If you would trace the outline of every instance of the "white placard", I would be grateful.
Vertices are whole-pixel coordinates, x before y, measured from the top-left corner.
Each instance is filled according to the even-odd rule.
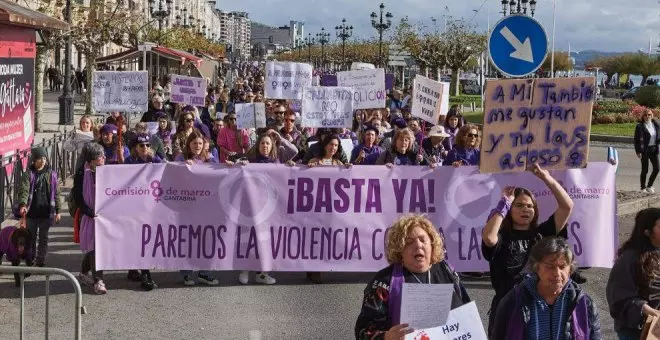
[[[311,65],[303,63],[283,62],[267,62],[265,69],[266,73],[264,86],[265,90],[265,97],[273,99],[302,99],[302,91],[304,87],[308,87],[312,85],[313,69]]]
[[[158,133],[159,127],[159,122],[146,122],[147,126],[147,133],[151,136],[155,135]]]
[[[307,87],[303,89],[302,108],[302,127],[329,128],[351,128],[353,117],[353,89],[344,87],[322,87]]]
[[[444,92],[448,92],[448,86],[447,88],[441,83],[417,74],[413,83],[413,90],[411,114],[416,117],[420,118],[425,121],[435,125],[439,123],[439,116],[442,114],[446,114],[446,108],[443,112],[442,104],[444,97]]]
[[[386,97],[385,72],[383,68],[377,69],[368,69],[339,72],[337,74],[337,85],[343,87],[353,87],[354,91],[353,95],[354,99],[354,109],[384,108],[386,105]]]
[[[443,92],[442,96],[441,107],[440,109],[441,115],[447,115],[448,112],[450,108],[449,103],[450,89],[450,83],[448,82],[440,82],[443,86]]]
[[[171,74],[172,88],[170,96],[170,101],[173,103],[178,103],[200,107],[205,107],[205,100],[207,93],[207,84],[206,79],[198,77],[191,77],[173,74]]]
[[[144,112],[148,111],[148,75],[147,71],[94,71],[92,74],[92,108],[97,112]]]
[[[354,148],[353,140],[349,138],[350,139],[342,139],[340,140],[342,148],[342,150],[350,161],[350,158],[352,154],[352,152]],[[308,142],[308,147],[310,147],[318,142],[319,141],[312,141]]]
[[[447,323],[443,326],[432,328],[415,330],[413,333],[406,335],[405,340],[411,340],[427,339],[440,340],[469,339],[472,340],[487,340],[487,336],[485,331],[475,302],[474,301],[452,310],[451,310],[447,319]]]
[[[265,107],[265,103],[241,103],[235,104],[236,118],[236,124],[239,129],[256,128],[262,128],[266,127]]]

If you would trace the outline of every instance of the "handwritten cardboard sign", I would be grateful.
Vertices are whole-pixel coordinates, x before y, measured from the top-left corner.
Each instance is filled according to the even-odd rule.
[[[266,72],[264,89],[266,98],[279,99],[302,99],[302,88],[312,86],[313,67],[309,64],[288,62],[267,62],[265,68]]]
[[[339,72],[337,74],[337,85],[343,87],[352,87],[354,90],[353,96],[354,102],[354,109],[384,108],[386,104],[385,73],[384,69],[368,69]]]
[[[148,110],[148,75],[147,71],[94,71],[92,74],[92,107],[97,112],[144,112]]]
[[[416,75],[413,84],[413,93],[411,114],[416,117],[423,119],[423,120],[432,124],[438,124],[440,116],[446,112],[448,108],[446,107],[442,107],[444,96],[445,98],[444,92],[448,92],[448,89],[441,83],[420,75]]]
[[[558,170],[585,167],[588,159],[590,128],[593,103],[595,96],[595,77],[569,78],[515,79],[487,81],[485,95],[484,126],[480,169],[482,173],[495,172],[512,172],[523,171],[533,163],[538,163],[542,168]]]
[[[172,92],[169,100],[174,103],[180,103],[193,106],[204,107],[207,87],[206,79],[197,77],[190,77],[172,74],[171,76],[172,86]]]
[[[303,89],[302,108],[302,127],[331,128],[351,128],[353,117],[353,88],[341,87],[308,87]]]
[[[235,105],[236,117],[237,118],[236,122],[238,129],[253,128],[262,128],[266,127],[265,103],[241,103]]]
[[[466,339],[475,340],[487,340],[487,338],[476,303],[473,301],[450,311],[445,325],[437,327],[424,329],[416,329],[413,333],[405,335],[405,340],[420,340],[424,339],[443,340]]]

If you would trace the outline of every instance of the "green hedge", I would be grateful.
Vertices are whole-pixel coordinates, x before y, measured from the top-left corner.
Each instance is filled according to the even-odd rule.
[[[462,95],[458,96],[450,96],[449,101],[450,106],[455,104],[462,105],[469,105],[474,102],[477,106],[481,107],[481,96],[479,95]]]
[[[656,86],[644,86],[639,89],[636,93],[635,97],[635,101],[639,104],[646,107],[653,108],[660,107],[660,87]]]

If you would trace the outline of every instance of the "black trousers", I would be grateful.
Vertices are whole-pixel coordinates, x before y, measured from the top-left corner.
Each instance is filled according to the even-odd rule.
[[[652,187],[655,180],[659,172],[658,149],[656,148],[649,148],[643,152],[642,151],[641,164],[642,167],[640,177],[640,185],[641,189]],[[650,161],[652,167],[652,171],[648,180],[648,184],[647,186],[646,178],[648,171],[648,167]]]
[[[103,280],[103,271],[97,271],[95,264],[95,251],[91,251],[86,253],[84,257],[82,262],[81,273],[86,274],[90,271],[92,271],[92,275],[95,282],[100,281],[98,280]]]

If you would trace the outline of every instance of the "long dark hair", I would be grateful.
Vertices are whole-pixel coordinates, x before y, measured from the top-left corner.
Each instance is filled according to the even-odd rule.
[[[198,130],[195,129],[188,137],[186,141],[185,147],[183,151],[183,154],[186,160],[193,159],[195,155],[191,152],[190,143],[196,139],[200,139],[205,140],[205,136]],[[203,147],[199,157],[199,159],[205,162],[208,162],[210,158],[209,152],[205,151]]]
[[[333,155],[332,159],[339,160],[341,159],[341,156],[343,152],[343,149],[341,144],[341,140],[338,135],[333,134],[327,137],[323,140],[318,143],[320,143],[321,151],[321,158],[325,158],[326,156],[327,150],[326,152],[326,147],[330,142],[331,140],[335,139],[338,143],[338,147],[337,152]]]
[[[514,191],[514,202],[518,197],[522,195],[526,195],[530,197],[532,201],[534,208],[534,216],[531,221],[529,226],[530,230],[536,229],[538,226],[539,211],[538,210],[538,203],[535,197],[532,192],[525,188],[517,187]],[[509,210],[501,225],[502,230],[509,231],[513,230],[513,220],[511,210]]]
[[[635,218],[635,224],[632,232],[629,238],[618,250],[617,255],[620,256],[625,251],[631,249],[639,252],[643,252],[653,247],[649,239],[650,235],[647,235],[647,231],[651,231],[655,225],[656,221],[660,219],[660,208],[648,208],[638,212]]]

